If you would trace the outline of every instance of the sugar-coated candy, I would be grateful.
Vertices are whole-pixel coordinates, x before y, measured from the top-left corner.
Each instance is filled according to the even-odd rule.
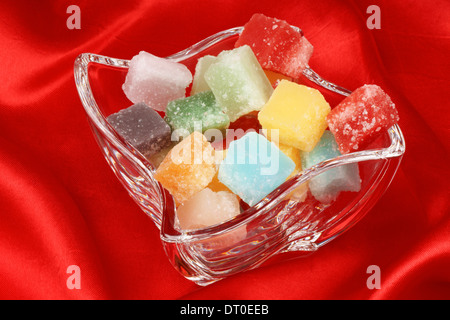
[[[289,157],[282,153],[276,145],[268,140],[262,135],[255,132],[250,132],[241,138],[230,143],[225,158],[219,168],[218,179],[245,202],[251,206],[257,203],[282,184],[295,168],[295,164]]]
[[[229,117],[231,122],[235,121],[241,116],[254,111],[260,110],[262,106],[266,103],[273,91],[272,87],[263,70],[249,46],[243,46],[235,49],[223,51],[217,56],[217,60],[210,65],[204,76],[206,82],[214,94],[217,101],[224,111]]]
[[[194,94],[205,91],[209,91],[210,90],[209,86],[206,82],[204,76],[205,72],[208,70],[209,66],[217,60],[217,57],[211,55],[207,55],[198,59],[195,69],[194,76],[192,84],[191,93],[191,95]]]
[[[164,111],[169,101],[186,96],[186,89],[192,81],[192,75],[188,68],[182,64],[158,57],[144,51],[142,51],[131,59],[125,81],[122,87],[124,92],[128,99],[134,103],[144,102],[157,111]]]
[[[159,166],[154,175],[155,179],[174,196],[176,203],[181,204],[187,200],[193,195],[206,187],[212,180],[217,170],[215,162],[215,152],[211,145],[203,134],[195,131],[172,148]]]
[[[243,30],[235,44],[235,48],[244,45],[249,45],[252,49],[261,65],[265,69],[277,72],[296,79],[300,77],[303,71],[308,64],[313,52],[313,47],[307,39],[303,35],[301,30],[288,24],[286,21],[273,18],[258,13],[253,15],[249,21],[244,26]]]
[[[107,119],[111,126],[129,143],[145,156],[148,157],[153,155],[169,145],[171,140],[171,129],[169,126],[157,112],[144,103],[138,103],[131,106],[107,117]]]
[[[217,225],[236,216],[243,210],[258,203],[288,180],[322,161],[364,148],[380,134],[399,120],[398,113],[390,97],[377,85],[365,85],[357,89],[332,110],[320,91],[298,83],[303,70],[307,68],[314,49],[301,30],[285,21],[255,13],[244,27],[233,49],[220,52],[217,56],[207,55],[198,59],[193,76],[185,65],[142,51],[131,59],[123,90],[134,105],[108,117],[108,121],[120,135],[144,155],[154,166],[154,177],[175,198],[177,220],[182,230],[190,230]],[[294,189],[285,199],[304,202],[308,194],[324,204],[334,202],[341,192],[359,192],[361,187],[358,163],[343,165],[329,169]],[[247,235],[246,227],[204,243],[211,247],[234,245]],[[186,97],[186,90],[192,82],[190,94]]]
[[[398,113],[396,108],[390,97],[377,85],[364,85],[353,92],[331,111],[327,117],[329,128],[334,135],[338,144],[340,151],[344,154],[362,149],[375,139],[381,133],[396,123],[399,119]]]
[[[361,180],[359,174],[358,164],[356,163],[339,166],[331,169],[311,179],[309,183],[309,188],[313,196],[319,201],[323,203],[330,203],[336,199],[340,192],[345,191],[358,192],[361,187]],[[325,160],[331,159],[341,155],[334,137],[332,133],[328,130],[326,130],[321,138],[320,142],[316,146],[311,152],[302,152],[301,155],[303,168],[307,169]]]
[[[215,225],[221,223],[234,217],[240,213],[240,206],[237,196],[230,192],[224,191],[215,192],[208,188],[206,188],[194,194],[188,201],[178,207],[176,212],[180,228],[184,230],[191,230]]]
[[[213,93],[210,91],[205,91],[187,97],[174,100],[169,103],[166,109],[166,113],[164,118],[171,127],[174,132],[176,129],[180,136],[184,137],[195,131],[199,131],[203,133],[208,130],[213,129],[217,129],[224,132],[230,123],[228,115],[225,114],[217,103]]]
[[[263,128],[268,129],[268,135],[269,139],[273,139],[270,132],[277,132],[272,129],[278,129],[279,139],[279,143],[294,147],[303,151],[311,151],[319,140],[323,133],[327,127],[326,117],[331,109],[328,103],[323,96],[318,90],[286,80],[281,80],[269,100],[258,114],[258,118]]]

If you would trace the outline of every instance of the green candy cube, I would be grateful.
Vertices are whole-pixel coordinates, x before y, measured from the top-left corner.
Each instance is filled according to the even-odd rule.
[[[228,115],[222,112],[222,108],[218,105],[212,91],[204,91],[185,98],[183,98],[171,101],[167,106],[164,120],[169,124],[172,129],[178,136],[185,137],[195,131],[204,133],[210,129],[217,129],[222,132],[229,126],[230,122]]]
[[[241,116],[254,111],[258,111],[263,107],[270,97],[273,91],[271,84],[248,44],[234,49],[221,52],[217,57],[216,61],[212,63],[204,74],[204,79],[213,93],[218,103],[229,117],[230,121],[233,122]]]

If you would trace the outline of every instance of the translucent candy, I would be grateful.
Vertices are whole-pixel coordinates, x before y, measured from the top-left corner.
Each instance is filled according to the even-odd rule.
[[[224,160],[220,166],[218,176],[219,180],[250,206],[254,205],[282,184],[295,169],[295,163],[287,156],[281,152],[277,146],[269,141],[263,136],[255,132],[250,132],[238,140],[231,142]]]
[[[124,92],[128,99],[134,103],[144,102],[154,109],[160,111],[164,111],[169,101],[184,97],[186,94],[186,89],[192,81],[192,75],[188,68],[182,64],[158,57],[144,51],[142,51],[131,59],[126,79],[122,87]]]
[[[309,188],[313,196],[319,201],[323,203],[329,203],[335,200],[341,191],[347,191],[358,192],[361,187],[361,180],[359,174],[358,164],[354,163],[341,166],[331,169],[313,178],[309,183]],[[302,152],[301,155],[303,168],[307,169],[320,162],[325,160],[334,158],[341,155],[334,137],[330,131],[326,130],[321,138],[320,142],[316,146],[311,152]]]
[[[146,157],[152,156],[169,145],[171,141],[171,130],[169,126],[156,111],[151,108],[144,103],[138,103],[107,117],[108,121],[115,130],[127,141],[132,145]]]
[[[210,89],[204,78],[204,75],[207,70],[211,64],[215,62],[217,59],[215,56],[207,55],[198,59],[196,66],[192,85],[191,94],[191,95],[194,94],[205,91],[209,91]]]
[[[356,90],[331,111],[327,117],[327,121],[330,129],[334,135],[339,146],[340,151],[344,154],[362,149],[376,138],[381,133],[396,123],[399,119],[398,113],[394,104],[389,96],[377,85],[364,85]]]
[[[285,21],[274,18],[267,17],[262,14],[258,13],[253,15],[249,21],[245,24],[244,29],[236,42],[235,47],[245,45],[249,45],[252,49],[261,65],[265,69],[277,72],[296,79],[300,77],[307,65],[313,52],[313,47],[298,28],[293,27]]]
[[[220,106],[216,103],[216,99],[211,91],[205,91],[187,97],[171,101],[167,107],[165,117],[166,122],[170,125],[173,131],[178,130],[181,136],[187,136],[195,130],[204,133],[208,130],[212,129],[216,129],[224,132],[229,125],[230,121],[228,116],[222,112]]]
[[[243,46],[232,50],[223,51],[217,56],[217,60],[210,65],[204,76],[206,82],[214,94],[217,101],[224,111],[229,117],[231,122],[235,121],[241,116],[256,110],[260,110],[262,106],[266,103],[273,91],[272,87],[264,72],[249,46]]]
[[[319,140],[323,133],[327,127],[326,117],[331,109],[328,103],[318,90],[286,80],[281,80],[274,92],[269,100],[259,113],[258,118],[263,128],[268,129],[268,135],[269,139],[273,139],[271,136],[272,129],[279,129],[279,143],[294,147],[303,151],[311,151]]]
[[[204,135],[198,132],[194,132],[173,147],[161,163],[156,171],[154,176],[174,197],[177,203],[181,204],[186,201],[197,192],[207,187],[212,180],[217,170],[215,162],[215,151]]]
[[[205,188],[194,195],[187,201],[177,209],[177,216],[181,230],[189,230],[212,226],[221,223],[234,217],[240,213],[240,208],[237,196],[230,192],[224,191],[215,192],[208,188]]]

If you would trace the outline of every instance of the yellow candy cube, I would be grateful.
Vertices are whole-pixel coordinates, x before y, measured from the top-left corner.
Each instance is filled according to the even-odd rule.
[[[286,80],[281,80],[268,101],[259,113],[258,118],[263,128],[267,130],[267,134],[268,138],[275,142],[272,138],[276,138],[274,133],[276,133],[280,143],[308,152],[312,151],[327,127],[326,117],[331,110],[330,106],[323,96],[318,90]],[[271,131],[277,129],[280,131]]]

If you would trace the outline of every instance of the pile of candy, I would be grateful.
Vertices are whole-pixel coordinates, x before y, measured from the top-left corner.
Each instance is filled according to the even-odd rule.
[[[308,65],[313,49],[300,30],[284,21],[256,13],[245,26],[233,49],[224,51],[216,56],[207,55],[199,59],[193,76],[185,65],[142,52],[132,58],[123,88],[127,97],[135,104],[107,118],[118,133],[152,162],[156,169],[154,176],[173,196],[176,202],[179,225],[183,229],[195,229],[220,223],[241,213],[240,200],[253,207],[288,179],[302,171],[324,160],[362,149],[375,139],[378,135],[398,121],[398,114],[390,98],[377,85],[365,85],[357,89],[332,110],[320,91],[294,82]],[[331,203],[343,191],[359,191],[361,187],[358,165],[353,164],[334,168],[312,179],[309,184],[300,186],[290,196],[297,201],[303,201],[309,193],[322,203]],[[191,84],[190,94],[186,97],[186,91]]]

